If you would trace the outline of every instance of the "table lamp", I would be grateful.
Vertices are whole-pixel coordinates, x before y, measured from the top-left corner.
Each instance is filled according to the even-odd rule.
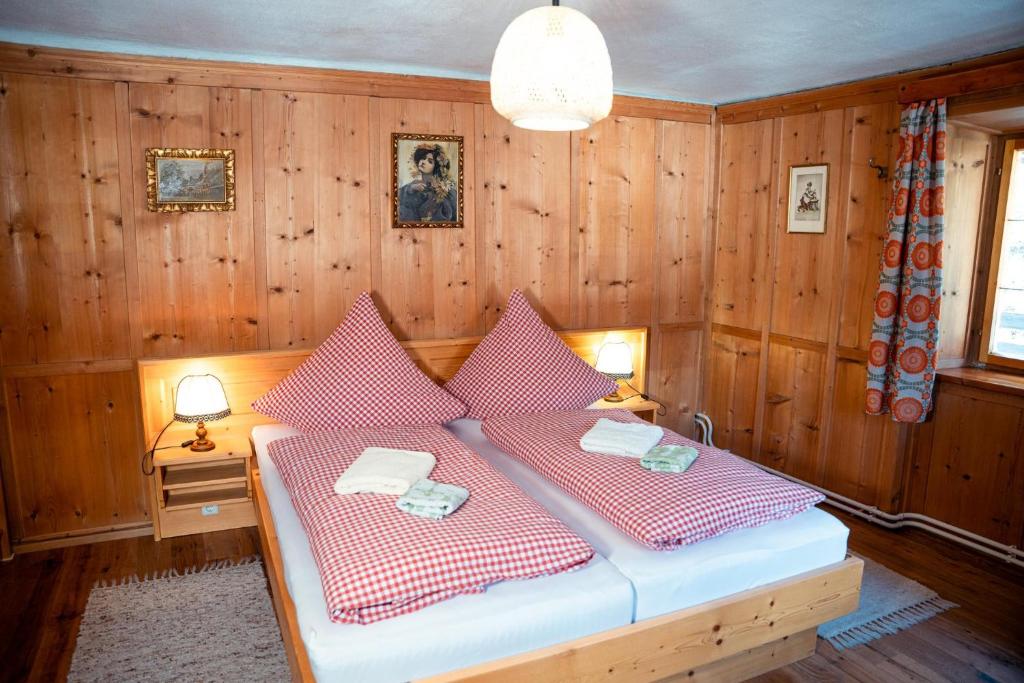
[[[621,341],[604,343],[599,350],[595,369],[613,380],[632,379],[634,375],[632,360],[632,351],[628,343]],[[617,391],[604,397],[605,402],[621,402],[625,399]]]
[[[190,447],[190,451],[203,452],[213,450],[216,444],[206,438],[205,422],[223,419],[231,413],[222,383],[212,374],[186,376],[179,382],[175,397],[175,405],[174,420],[186,423],[197,423],[196,439]]]

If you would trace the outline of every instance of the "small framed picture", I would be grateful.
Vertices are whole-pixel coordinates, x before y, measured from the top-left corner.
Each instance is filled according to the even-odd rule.
[[[160,212],[208,211],[235,211],[234,150],[223,149],[150,148],[146,152],[147,184],[147,207],[149,211]]]
[[[791,166],[790,171],[787,233],[825,233],[825,226],[827,211],[828,164]]]
[[[392,177],[393,228],[422,227],[463,228],[463,138],[459,136],[392,133]]]

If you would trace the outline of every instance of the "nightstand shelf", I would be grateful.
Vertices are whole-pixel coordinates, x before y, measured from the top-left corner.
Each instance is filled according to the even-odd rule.
[[[591,407],[601,409],[621,409],[630,411],[647,421],[656,424],[658,414],[659,404],[653,401],[644,399],[639,396],[633,396],[620,402],[610,402],[602,399],[593,404]]]
[[[245,502],[249,500],[249,493],[244,483],[238,486],[203,489],[173,490],[165,492],[165,501],[164,510],[173,511],[199,507]]]
[[[186,448],[173,448],[155,452],[154,459],[153,497],[154,501],[154,535],[155,539],[256,525],[255,514],[252,498],[251,470],[249,445],[245,440],[234,435],[223,434],[216,439],[217,447],[209,452],[194,452]],[[169,432],[160,445],[180,443],[188,434],[176,432]]]
[[[168,466],[165,471],[162,489],[166,491],[183,488],[189,488],[201,485],[245,483],[247,479],[245,463],[241,461],[229,461],[227,462],[214,464]]]

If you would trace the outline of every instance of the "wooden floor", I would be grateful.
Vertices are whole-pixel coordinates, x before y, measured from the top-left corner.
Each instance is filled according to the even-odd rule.
[[[1024,571],[915,530],[890,532],[838,513],[852,529],[850,545],[852,551],[875,560],[930,587],[962,606],[904,632],[840,654],[820,639],[816,656],[761,677],[757,681],[973,681],[996,682],[1024,681]],[[181,570],[213,561],[259,554],[257,532],[254,528],[164,540],[158,544],[147,537],[20,555],[0,566],[0,681],[56,681],[66,677],[82,612],[91,586],[98,580],[148,574],[173,567]]]

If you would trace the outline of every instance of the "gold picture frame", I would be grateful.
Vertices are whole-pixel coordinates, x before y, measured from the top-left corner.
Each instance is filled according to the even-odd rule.
[[[235,151],[230,149],[190,148],[147,148],[146,153],[147,187],[147,209],[154,212],[235,211]]]
[[[392,133],[392,228],[462,228],[464,224],[464,145],[462,136],[423,134]]]

